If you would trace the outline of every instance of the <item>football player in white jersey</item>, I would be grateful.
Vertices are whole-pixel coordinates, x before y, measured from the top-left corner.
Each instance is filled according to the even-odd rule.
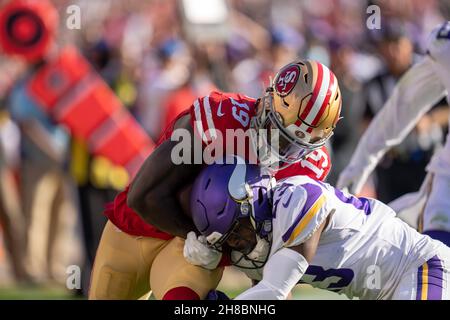
[[[340,175],[337,184],[338,188],[347,188],[351,192],[357,194],[360,190],[372,171],[389,148],[400,143],[412,129],[419,120],[434,104],[447,95],[447,100],[450,104],[450,21],[447,21],[433,30],[429,38],[427,56],[420,62],[415,65],[400,79],[391,96],[373,120],[359,142],[350,162]],[[450,246],[450,137],[447,135],[444,147],[436,152],[427,168],[428,174],[420,190],[416,193],[403,196],[389,204],[393,208],[398,212],[405,210],[417,204],[415,212],[421,214],[418,225],[420,231]]]
[[[235,254],[231,255],[233,263],[238,266],[256,269],[253,275],[259,275],[259,283],[238,296],[237,299],[285,299],[294,286],[300,282],[346,295],[363,299],[450,299],[450,248],[427,236],[419,233],[397,217],[392,209],[376,199],[358,198],[322,182],[315,181],[305,176],[294,176],[281,180],[274,186],[274,180],[257,166],[238,163],[236,164],[214,164],[204,169],[196,179],[191,194],[191,209],[194,223],[204,237],[206,246],[219,251],[231,248]]]

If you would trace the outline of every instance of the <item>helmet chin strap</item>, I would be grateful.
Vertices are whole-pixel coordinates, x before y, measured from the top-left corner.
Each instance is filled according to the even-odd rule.
[[[249,254],[245,255],[238,251],[233,250],[231,253],[231,258],[232,264],[239,268],[244,269],[258,269],[263,267],[267,261],[270,253],[271,241],[264,238],[262,238],[257,235],[257,242],[254,248]]]
[[[252,251],[248,254],[247,255],[248,258],[255,261],[262,261],[268,255],[270,250],[270,246],[268,246],[269,242],[265,239],[261,238],[257,235],[257,242],[255,246]]]

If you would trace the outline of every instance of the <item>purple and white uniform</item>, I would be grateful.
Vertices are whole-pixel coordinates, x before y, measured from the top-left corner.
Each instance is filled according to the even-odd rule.
[[[396,217],[395,212],[389,207],[374,199],[359,198],[334,188],[327,184],[315,181],[305,176],[296,176],[279,181],[274,193],[273,239],[270,256],[285,247],[296,246],[309,239],[330,214],[331,216],[328,224],[322,232],[316,254],[301,279],[301,283],[308,283],[315,287],[329,290],[352,297],[366,299],[450,299],[449,277],[450,273],[450,249],[440,242],[421,234]]]

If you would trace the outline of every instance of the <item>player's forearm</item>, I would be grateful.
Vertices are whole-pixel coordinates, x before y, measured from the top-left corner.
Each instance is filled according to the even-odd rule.
[[[165,141],[155,149],[151,155],[146,160],[137,174],[130,187],[127,197],[127,202],[128,206],[138,213],[142,218],[145,221],[164,231],[176,236],[180,236],[185,238],[188,232],[195,230],[193,222],[185,215],[179,202],[177,196],[180,191],[185,189],[193,180],[201,167],[189,164],[175,165],[171,159],[171,152],[176,142],[169,141]]]
[[[159,229],[172,235],[184,238],[186,238],[188,232],[196,230],[195,226],[192,221],[184,214],[176,196],[169,196],[160,198],[156,198],[151,195],[146,196],[140,204],[133,209],[148,223],[153,225]]]
[[[264,268],[264,275],[262,281],[253,287],[247,290],[236,298],[238,300],[285,300],[291,291],[299,281],[305,272],[308,266],[308,262],[306,260],[300,253],[288,248],[283,248],[272,256],[266,264]]]
[[[192,221],[184,212],[178,200],[176,190],[172,191],[166,190],[164,186],[155,186],[154,188],[150,188],[140,183],[140,185],[135,184],[131,186],[127,199],[127,205],[131,208],[146,222],[156,227],[162,231],[169,233],[175,236],[186,238],[188,232],[197,230],[196,229]]]

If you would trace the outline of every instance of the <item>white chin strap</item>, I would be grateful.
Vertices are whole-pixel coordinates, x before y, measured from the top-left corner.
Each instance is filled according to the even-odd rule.
[[[257,243],[255,247],[249,254],[245,255],[238,251],[233,250],[231,253],[231,261],[233,262],[233,265],[250,276],[253,280],[260,280],[262,277],[262,270],[270,252],[270,243],[265,239],[263,239],[257,236]]]
[[[270,245],[268,241],[257,236],[258,241],[255,247],[247,256],[250,259],[256,261],[265,261],[270,251]]]

